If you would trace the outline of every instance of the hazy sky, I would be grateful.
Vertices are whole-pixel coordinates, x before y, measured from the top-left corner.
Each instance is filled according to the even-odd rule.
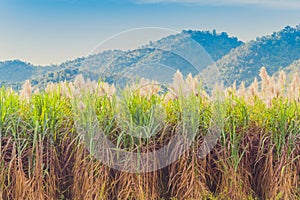
[[[219,32],[225,31],[234,36],[244,41],[255,39],[258,36],[266,35],[279,30],[287,25],[295,26],[300,23],[300,0],[295,0],[0,0],[0,60],[19,59],[36,64],[44,64],[59,63],[66,60],[86,55],[101,42],[113,35],[129,29],[145,27],[159,27],[172,29],[178,31],[185,29],[211,30],[215,29]]]

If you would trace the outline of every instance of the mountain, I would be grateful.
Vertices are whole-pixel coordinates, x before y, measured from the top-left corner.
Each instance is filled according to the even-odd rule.
[[[245,44],[241,41],[237,39],[239,38],[233,37],[229,37],[227,33],[226,32],[222,32],[219,34],[214,30],[213,29],[212,33],[208,31],[195,31],[190,30],[186,31],[183,31],[183,33],[189,35],[191,39],[195,40],[197,42],[202,45],[203,49],[204,48],[214,61],[216,61],[227,54],[233,49],[243,44]]]
[[[2,85],[10,86],[14,89],[19,89],[22,83],[26,80],[31,80],[37,77],[42,76],[50,71],[55,71],[59,69],[59,67],[55,65],[49,66],[36,66],[29,63],[18,60],[9,60],[11,61],[0,62],[0,87],[2,87]]]
[[[25,80],[30,79],[34,85],[44,86],[49,82],[69,81],[74,80],[75,76],[79,74],[83,74],[92,79],[104,79],[109,82],[116,82],[127,73],[127,78],[134,78],[130,71],[142,76],[149,75],[148,78],[158,77],[157,70],[166,69],[165,74],[174,73],[178,68],[186,75],[189,73],[196,74],[206,67],[227,54],[230,50],[244,44],[235,37],[230,37],[225,32],[221,33],[205,31],[198,31],[186,30],[179,34],[171,35],[156,41],[150,43],[133,50],[124,51],[118,50],[112,50],[101,52],[97,54],[86,57],[79,58],[65,62],[59,65],[45,66],[37,66],[17,60],[4,62],[0,63],[0,71],[1,73],[0,80],[3,84],[13,86],[17,89]],[[167,78],[161,75],[162,80]]]
[[[291,65],[285,68],[284,69],[284,70],[288,76],[289,79],[292,79],[293,75],[297,73],[299,76],[300,74],[300,59],[295,61],[291,64]]]
[[[243,44],[244,43],[240,41],[235,37],[230,37],[225,33],[221,33],[205,31],[197,31],[187,30],[175,35],[171,35],[145,45],[133,50],[124,51],[116,50],[103,52],[78,60],[70,61],[60,65],[61,70],[55,73],[60,75],[53,78],[52,73],[47,75],[47,78],[42,80],[50,80],[56,82],[66,79],[71,80],[78,74],[80,73],[92,79],[104,79],[109,82],[119,82],[121,77],[130,78],[134,78],[139,75],[148,78],[156,78],[161,74],[157,74],[157,70],[162,71],[166,69],[165,74],[175,73],[178,68],[184,75],[191,73],[195,75],[215,61],[221,58],[231,50]],[[172,76],[161,76],[160,79],[163,80],[170,78]]]
[[[65,62],[59,65],[53,66],[49,70],[45,71],[38,76],[32,77],[31,81],[33,85],[37,85],[38,87],[42,87],[46,85],[46,84],[50,82],[57,83],[61,81],[73,81],[77,75],[82,74],[92,79],[98,79],[101,77],[100,75],[104,68],[110,64],[114,60],[123,54],[123,51],[117,50],[108,50],[110,51],[105,51],[95,55],[91,55],[87,57],[83,57],[68,61]]]
[[[230,51],[230,53],[226,55],[215,63],[221,72],[227,84],[231,84],[235,81],[239,84],[243,80],[247,86],[253,81],[254,77],[258,77],[259,71],[262,66],[266,67],[269,74],[273,74],[278,71],[287,67],[293,63],[296,60],[300,59],[300,24],[294,28],[289,26],[278,32],[275,32],[271,35],[258,38],[254,41],[251,41],[236,48]]]
[[[111,50],[102,52],[86,57],[79,58],[65,62],[59,65],[43,66],[37,66],[17,60],[13,61],[0,62],[0,85],[9,85],[17,90],[25,80],[30,79],[33,85],[39,87],[43,87],[49,82],[72,81],[78,74],[82,74],[86,77],[96,80],[101,79],[111,83],[123,83],[129,79],[133,80],[142,77],[159,80],[170,81],[171,76],[178,68],[185,76],[189,73],[195,75],[210,66],[216,66],[224,79],[226,85],[231,84],[235,81],[239,84],[243,81],[248,85],[257,77],[262,66],[266,67],[269,74],[274,74],[280,70],[284,70],[290,73],[299,71],[300,67],[300,25],[293,27],[288,26],[281,30],[270,35],[261,37],[246,43],[241,42],[235,37],[231,37],[226,33],[217,33],[217,32],[185,30],[178,34],[168,36],[156,41],[152,41],[136,49],[126,51],[116,50]]]
[[[19,60],[16,60],[12,61],[0,62],[0,80],[4,82],[8,82],[10,83],[22,81],[28,79],[30,79],[33,74],[35,70],[35,67],[29,63],[26,63]]]
[[[202,48],[206,51],[213,61],[216,61],[221,58],[225,55],[229,53],[230,51],[231,50],[245,43],[239,40],[235,37],[230,37],[226,32],[218,33],[214,29],[212,32],[208,31],[185,30],[183,30],[181,34],[173,35],[163,38],[151,44],[150,46],[155,47],[161,47],[170,49],[174,50],[180,46],[182,41],[179,40],[184,36],[185,36],[190,39],[189,40],[185,40],[185,42],[189,41],[190,45],[192,40],[196,43],[200,44]]]

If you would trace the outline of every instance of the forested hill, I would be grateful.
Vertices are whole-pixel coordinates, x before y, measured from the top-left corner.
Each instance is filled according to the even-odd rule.
[[[69,81],[73,80],[75,76],[81,73],[89,77],[96,79],[102,76],[98,73],[105,71],[104,69],[109,68],[107,76],[108,76],[108,81],[112,82],[127,70],[138,65],[143,65],[146,63],[160,63],[169,66],[180,67],[180,70],[185,74],[189,73],[192,65],[174,53],[183,45],[190,45],[188,44],[183,44],[189,39],[200,45],[207,53],[211,57],[211,61],[215,61],[221,58],[235,48],[244,44],[235,37],[230,37],[226,32],[218,33],[215,31],[201,31],[185,30],[178,34],[168,36],[157,41],[151,42],[140,48],[128,51],[112,50],[103,52],[85,57],[79,58],[65,62],[59,65],[45,66],[37,66],[17,60],[4,62],[0,63],[0,84],[11,85],[19,85],[25,80],[30,79],[34,85],[38,85],[42,86],[50,82]],[[170,50],[170,52],[158,51],[157,48]],[[190,58],[195,59],[198,55],[194,53]],[[207,61],[203,61],[203,65],[211,64]]]
[[[283,69],[291,73],[299,71],[300,49],[300,25],[293,27],[288,26],[281,30],[270,35],[261,37],[246,43],[241,42],[238,38],[229,36],[226,32],[218,33],[215,31],[201,31],[185,30],[178,34],[168,36],[156,41],[153,41],[137,49],[125,51],[117,50],[111,50],[88,56],[67,61],[59,65],[43,66],[37,66],[17,60],[13,61],[0,62],[0,85],[7,85],[20,86],[24,80],[30,79],[34,85],[45,86],[48,82],[73,81],[76,75],[82,74],[93,79],[104,78],[109,82],[113,82],[130,70],[137,69],[145,74],[148,63],[159,63],[163,66],[173,67],[175,72],[178,68],[185,75],[189,73],[198,73],[192,65],[195,64],[188,61],[193,60],[201,60],[202,56],[205,58],[202,63],[197,63],[205,67],[215,62],[225,80],[225,84],[229,85],[236,81],[238,85],[243,80],[247,85],[253,81],[254,77],[258,77],[259,71],[263,65],[271,75]],[[197,48],[191,47],[184,53],[191,59],[187,61],[185,58],[177,55],[177,52],[195,43],[205,50],[203,55],[197,52]],[[158,75],[156,73],[146,78]],[[167,49],[167,51],[162,50]]]
[[[247,85],[255,79],[253,78],[258,76],[259,70],[262,66],[266,67],[267,71],[272,74],[291,65],[295,61],[300,59],[300,25],[294,27],[287,26],[282,30],[274,33],[268,36],[258,38],[254,41],[249,42],[234,49],[228,54],[224,56],[224,57],[217,61],[217,65],[221,71],[224,77],[228,84],[233,83],[236,79],[237,83],[244,81]]]

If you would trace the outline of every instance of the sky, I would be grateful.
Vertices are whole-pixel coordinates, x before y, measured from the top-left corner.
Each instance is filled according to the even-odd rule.
[[[231,36],[235,36],[244,41],[253,40],[257,37],[270,34],[283,28],[288,25],[295,26],[300,23],[300,0],[294,0],[171,0],[0,0],[0,61],[19,59],[37,65],[43,65],[56,64],[79,57],[88,55],[104,41],[127,32],[132,29],[139,30],[144,27],[161,27],[163,34],[159,34],[148,32],[147,39],[155,40],[166,34],[186,29],[201,30],[211,30],[216,29],[218,33],[225,31]],[[119,48],[112,43],[107,43],[106,48]],[[122,41],[130,42],[137,38],[132,36]]]

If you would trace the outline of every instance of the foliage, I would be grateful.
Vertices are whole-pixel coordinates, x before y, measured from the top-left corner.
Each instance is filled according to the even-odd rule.
[[[77,75],[81,74],[94,80],[101,78],[109,82],[115,82],[126,70],[128,71],[132,68],[149,63],[160,63],[174,68],[175,72],[178,68],[185,75],[191,72],[194,76],[198,71],[191,71],[191,69],[195,69],[187,61],[174,53],[181,45],[188,40],[182,40],[183,36],[192,39],[204,48],[211,57],[212,61],[216,61],[226,54],[232,49],[242,44],[237,38],[230,37],[225,33],[218,34],[215,32],[193,31],[189,30],[175,35],[171,35],[154,42],[150,42],[149,44],[137,49],[127,51],[113,50],[98,52],[89,56],[67,61],[59,65],[43,66],[37,66],[17,60],[13,61],[0,62],[0,81],[7,81],[4,83],[7,87],[17,83],[15,89],[19,89],[22,84],[25,80],[30,80],[33,85],[43,88],[50,82],[58,83],[62,81],[73,81]],[[171,52],[164,50],[169,48]],[[160,51],[156,49],[163,49]]]
[[[290,84],[284,82],[283,73],[278,80],[272,79],[263,68],[260,73],[262,81],[259,87],[255,81],[249,88],[242,87],[238,89],[233,86],[223,91],[224,101],[216,102],[202,90],[197,79],[190,76],[185,81],[178,71],[174,78],[174,82],[170,87],[175,93],[163,93],[151,82],[143,88],[134,85],[123,90],[121,98],[116,93],[115,87],[106,83],[89,81],[80,76],[72,83],[48,84],[45,91],[35,92],[28,81],[19,93],[5,88],[0,89],[0,194],[3,199],[277,199],[299,199],[300,171],[300,132],[299,128],[300,118],[299,101],[300,83],[296,77]],[[192,145],[177,161],[162,169],[147,173],[131,173],[110,169],[94,157],[85,145],[78,123],[86,124],[101,128],[110,139],[121,147],[134,151],[150,151],[167,143],[182,122],[185,108],[193,110],[193,120],[199,121],[199,127],[194,127],[196,132]],[[222,117],[221,137],[206,158],[199,158],[199,148],[203,143],[203,139],[209,131],[209,125],[214,119],[213,110],[221,111]],[[135,128],[155,123],[160,125],[153,129],[145,130],[148,134],[150,130],[159,132],[150,138],[140,140],[127,133]],[[166,117],[156,122],[152,120],[154,106],[159,109],[159,114],[166,113]],[[89,109],[94,109],[97,120],[90,118]],[[285,85],[280,92],[273,87],[277,85]],[[83,112],[73,112],[78,110]]]
[[[295,27],[295,28],[288,26],[279,32],[275,32],[271,35],[258,38],[254,41],[251,41],[233,50],[228,54],[218,61],[217,60],[217,65],[220,69],[227,84],[232,84],[235,80],[239,85],[243,80],[247,87],[258,75],[259,69],[262,67],[266,67],[270,74],[274,75],[273,74],[287,67],[295,61],[300,59],[300,26]]]

